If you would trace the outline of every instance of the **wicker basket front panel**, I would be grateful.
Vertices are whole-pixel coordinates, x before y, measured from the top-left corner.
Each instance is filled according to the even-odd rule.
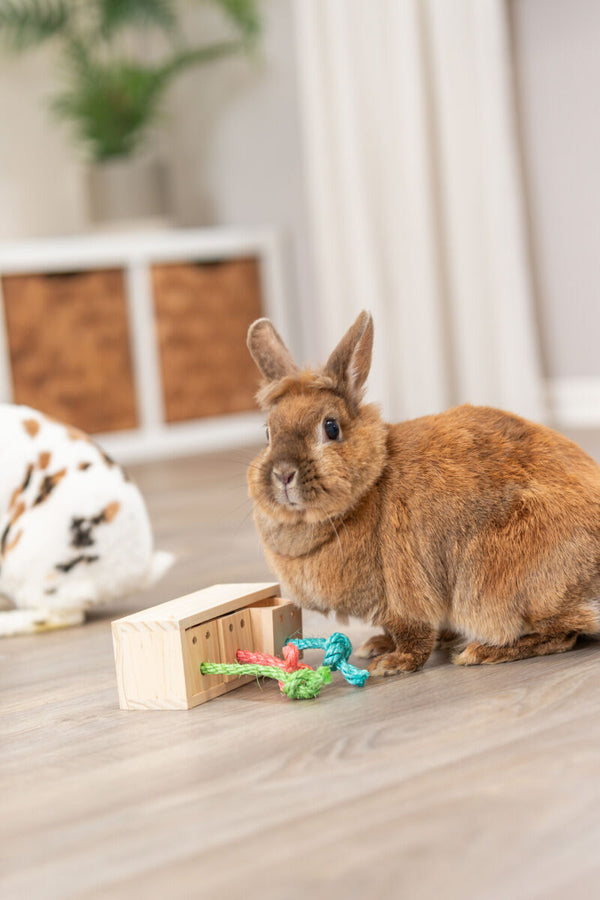
[[[130,349],[130,341],[124,280],[122,270],[112,269],[70,273],[3,276],[2,287],[14,401],[32,406],[56,418],[93,433],[135,428],[138,424]]]
[[[215,264],[195,263],[153,265],[152,280],[160,356],[166,421],[176,422],[255,409],[254,395],[258,385],[257,371],[246,347],[246,336],[249,323],[262,315],[260,276],[256,259],[239,259]]]

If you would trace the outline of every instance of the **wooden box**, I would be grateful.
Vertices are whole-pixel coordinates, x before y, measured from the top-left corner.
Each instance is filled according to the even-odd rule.
[[[216,585],[141,611],[112,622],[112,629],[120,709],[182,709],[191,708],[237,687],[252,679],[200,674],[200,662],[235,662],[236,649],[256,650],[280,656],[287,637],[301,637],[301,610],[289,601],[280,598],[278,584],[228,584]]]

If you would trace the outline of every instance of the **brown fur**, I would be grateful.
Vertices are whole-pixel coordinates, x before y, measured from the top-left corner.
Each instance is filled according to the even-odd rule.
[[[259,340],[250,328],[249,347],[266,380],[258,397],[269,412],[270,443],[251,465],[248,476],[256,523],[268,561],[288,594],[305,607],[361,617],[383,627],[384,635],[369,639],[361,653],[375,657],[370,670],[377,675],[416,670],[425,663],[440,632],[451,631],[469,643],[453,660],[462,665],[497,662],[569,650],[578,634],[600,632],[600,467],[575,444],[550,429],[496,409],[465,405],[443,413],[393,425],[384,424],[374,406],[360,404],[370,362],[373,321],[363,312],[320,372],[300,372],[292,362],[287,369],[282,342],[266,320],[260,320]],[[340,440],[324,438],[323,423],[329,417],[340,422]],[[277,359],[269,362],[272,347]]]
[[[26,510],[26,504],[22,501],[16,505],[12,514],[10,522],[11,526],[23,515]]]
[[[30,483],[34,468],[33,464],[29,464],[27,468],[23,482],[14,490],[10,500],[9,507],[12,510],[15,505],[16,505],[20,495],[26,490]]]
[[[34,419],[25,419],[22,423],[25,430],[29,436],[33,438],[38,434],[40,427],[39,422]]]
[[[50,451],[43,451],[39,453],[38,460],[38,467],[42,470],[46,469],[50,463],[51,455]]]
[[[33,503],[33,507],[45,501],[50,494],[56,487],[61,480],[66,474],[67,470],[64,468],[53,474],[45,476],[41,484],[39,492]]]
[[[103,521],[109,523],[113,520],[121,508],[121,504],[117,501],[113,501],[106,506],[102,513]]]
[[[3,557],[13,549],[18,543],[21,537],[23,532],[19,530],[12,540],[5,545],[3,552]]]
[[[67,425],[65,428],[67,432],[68,438],[74,441],[80,440],[88,443],[92,442],[90,436],[81,430],[73,426]]]

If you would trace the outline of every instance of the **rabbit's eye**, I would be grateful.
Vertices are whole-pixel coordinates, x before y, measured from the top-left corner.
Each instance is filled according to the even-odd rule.
[[[265,432],[267,443],[271,442],[270,441],[270,431],[268,426],[265,427]]]
[[[339,424],[334,418],[328,418],[324,420],[323,426],[325,434],[328,439],[333,441],[338,439],[340,435],[340,428]]]

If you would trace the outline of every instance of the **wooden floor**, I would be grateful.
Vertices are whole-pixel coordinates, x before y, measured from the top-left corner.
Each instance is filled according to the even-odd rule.
[[[600,646],[590,642],[565,655],[484,668],[456,668],[438,651],[422,672],[388,680],[370,680],[363,689],[349,687],[338,675],[317,701],[283,701],[275,684],[246,686],[194,710],[177,712],[123,712],[118,709],[110,631],[110,619],[214,582],[270,580],[253,529],[245,488],[246,450],[198,459],[147,465],[131,471],[147,497],[159,547],[176,552],[179,562],[159,586],[70,630],[0,642],[0,897],[63,900],[70,898],[274,898],[471,898],[499,900],[600,897]],[[306,614],[304,632],[324,636],[336,629],[336,622]],[[370,632],[353,622],[344,629],[356,643]]]

